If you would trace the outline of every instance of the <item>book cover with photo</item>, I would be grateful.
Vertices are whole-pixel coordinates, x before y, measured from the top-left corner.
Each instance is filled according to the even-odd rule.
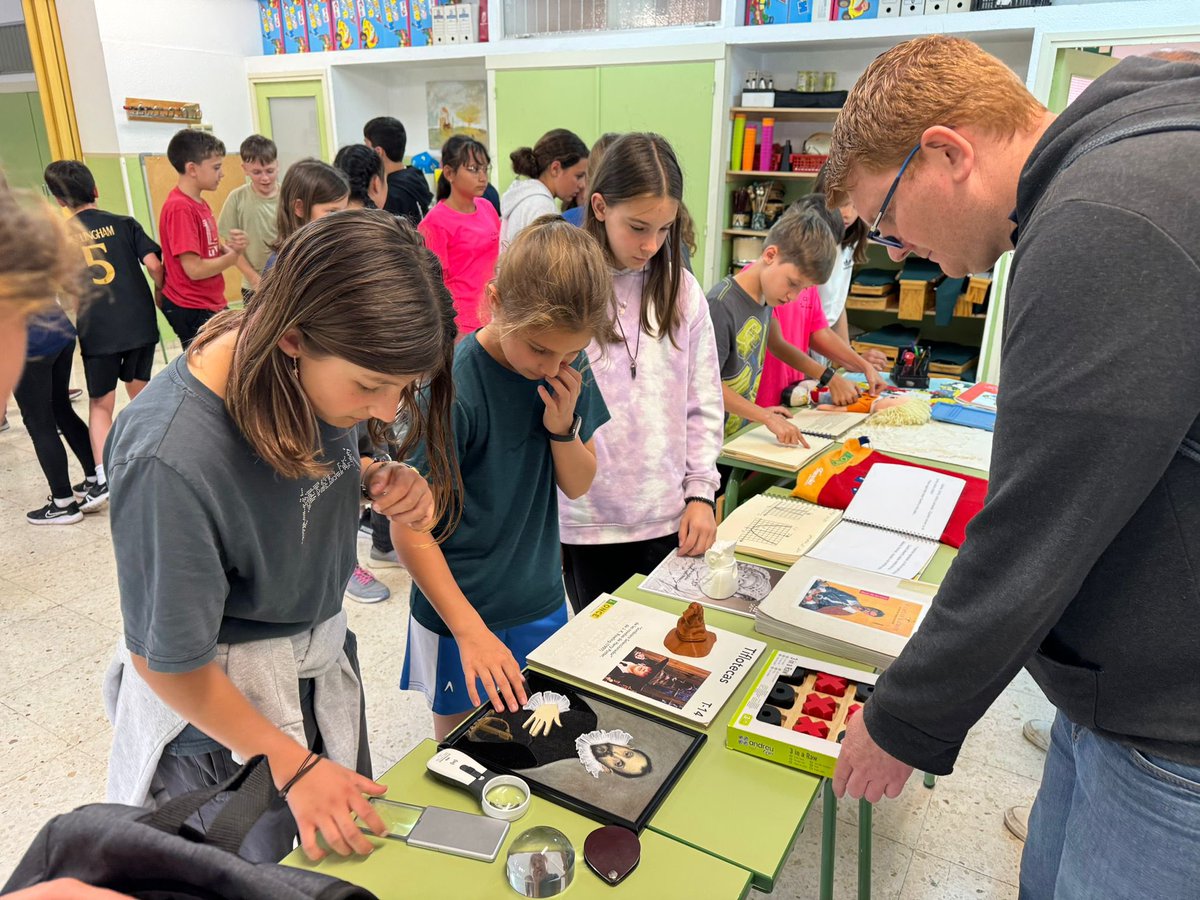
[[[681,613],[668,612],[604,593],[527,656],[530,663],[564,677],[575,678],[614,697],[707,728],[766,647],[761,641],[709,626],[716,639],[707,654],[696,658],[670,652],[663,641],[677,626]]]
[[[936,590],[934,585],[856,569],[817,559],[804,558],[789,570],[757,611],[755,629],[761,633],[841,656],[882,669],[894,661],[924,619]]]

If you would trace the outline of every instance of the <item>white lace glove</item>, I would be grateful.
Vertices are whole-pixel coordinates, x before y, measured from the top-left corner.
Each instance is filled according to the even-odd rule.
[[[560,715],[570,709],[568,697],[553,691],[545,691],[532,694],[523,708],[528,711],[532,711],[532,715],[521,726],[530,733],[531,737],[548,734],[553,726],[561,726]]]

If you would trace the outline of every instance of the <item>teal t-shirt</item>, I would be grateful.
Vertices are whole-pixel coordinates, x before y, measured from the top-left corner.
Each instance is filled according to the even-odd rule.
[[[454,445],[465,489],[462,516],[454,532],[440,546],[460,588],[491,630],[501,630],[541,619],[564,604],[556,482],[549,438],[543,426],[544,404],[536,391],[541,381],[532,381],[496,362],[471,333],[457,347],[453,371],[456,395],[453,413]],[[582,417],[580,440],[587,441],[610,416],[586,359],[582,358],[573,365],[583,373],[583,386],[575,410]],[[425,596],[414,583],[411,596],[412,615],[421,625],[444,636],[451,634]],[[425,449],[422,445],[410,461],[425,474],[429,471]]]

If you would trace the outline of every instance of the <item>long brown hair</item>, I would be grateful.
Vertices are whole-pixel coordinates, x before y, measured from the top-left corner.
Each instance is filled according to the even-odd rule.
[[[634,132],[622,135],[608,147],[598,170],[588,186],[589,200],[586,206],[584,227],[605,249],[611,264],[615,264],[608,242],[604,223],[596,219],[590,197],[599,193],[609,207],[640,197],[648,196],[670,198],[683,205],[683,176],[676,156],[669,142],[659,134]],[[640,328],[656,340],[667,335],[677,348],[675,334],[681,323],[682,316],[678,302],[683,269],[680,221],[678,215],[664,244],[647,265],[641,301]],[[655,325],[651,326],[651,309]]]
[[[444,285],[439,264],[414,228],[384,211],[360,209],[334,213],[304,226],[283,244],[275,266],[269,270],[244,310],[225,311],[209,322],[189,350],[194,354],[220,335],[236,331],[237,337],[225,400],[226,409],[255,453],[284,478],[318,478],[328,472],[327,462],[319,457],[321,443],[317,415],[294,373],[292,360],[277,346],[288,331],[298,331],[305,352],[319,356],[333,356],[378,373],[394,376],[420,376],[402,394],[397,424],[372,419],[368,428],[378,444],[396,440],[398,425],[407,425],[397,456],[403,460],[423,440],[430,464],[429,476],[439,521],[461,493],[459,470],[445,449],[452,445],[451,414],[453,395],[451,372],[456,331],[452,298]],[[448,521],[457,521],[457,508]]]
[[[65,300],[82,297],[90,279],[73,232],[77,230],[70,222],[55,214],[44,202],[27,193],[12,191],[0,172],[0,316],[27,315],[51,306],[57,296]]]
[[[617,340],[614,324],[615,305],[611,272],[603,251],[593,238],[558,215],[543,215],[523,230],[500,258],[499,269],[494,283],[503,312],[495,325],[504,334],[527,330],[589,331],[602,347]]]
[[[314,158],[306,158],[293,163],[286,172],[280,186],[276,218],[277,236],[271,248],[277,252],[290,236],[308,222],[314,205],[335,202],[350,195],[350,185],[346,176],[336,168]],[[298,219],[293,208],[297,200],[305,211],[303,220]]]

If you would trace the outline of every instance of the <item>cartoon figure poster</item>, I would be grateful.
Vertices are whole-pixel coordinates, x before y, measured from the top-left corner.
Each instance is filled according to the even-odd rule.
[[[306,7],[309,47],[311,52],[327,52],[337,49],[334,20],[331,14],[332,0],[308,0]]]
[[[360,25],[356,0],[333,0],[334,21],[333,25],[335,38],[338,50],[352,50],[360,48]]]

